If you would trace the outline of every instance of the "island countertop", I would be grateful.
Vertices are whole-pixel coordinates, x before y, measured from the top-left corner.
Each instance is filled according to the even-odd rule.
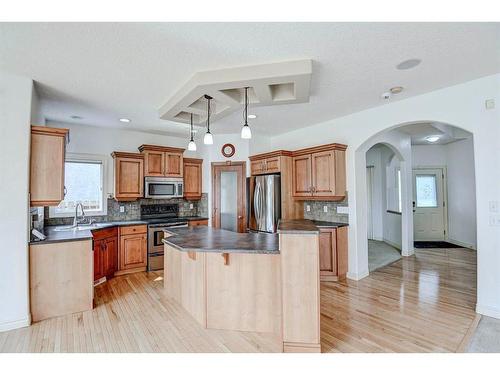
[[[260,233],[238,233],[226,230],[203,226],[195,226],[197,227],[179,228],[168,228],[164,230],[170,236],[163,239],[164,243],[182,251],[230,253],[278,254],[279,254],[279,242],[278,235],[274,234]]]
[[[347,226],[349,225],[346,223],[332,222],[312,220],[302,219],[294,219],[290,220],[280,220],[278,226],[278,233],[290,233],[305,234],[309,233],[313,234],[318,232],[319,234],[320,228],[337,228]]]

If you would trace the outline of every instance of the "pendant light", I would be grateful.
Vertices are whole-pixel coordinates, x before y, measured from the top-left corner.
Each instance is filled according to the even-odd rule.
[[[208,145],[212,145],[213,143],[213,137],[211,133],[210,132],[210,102],[213,98],[208,95],[204,95],[207,100],[207,131],[204,136],[204,144]]]
[[[245,87],[245,97],[244,118],[244,124],[241,130],[241,138],[244,139],[251,139],[251,137],[252,137],[250,128],[248,124],[248,88],[250,87]]]
[[[193,135],[193,115],[191,112],[190,117],[190,136],[191,136],[190,140],[188,144],[188,150],[191,151],[196,151],[197,149],[196,143],[194,142]]]

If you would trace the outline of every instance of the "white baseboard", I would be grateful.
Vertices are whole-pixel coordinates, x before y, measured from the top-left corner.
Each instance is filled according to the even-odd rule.
[[[391,246],[396,248],[397,249],[401,251],[401,245],[393,242],[389,240],[385,239],[383,239],[383,242],[385,242]]]
[[[29,316],[22,319],[14,321],[2,322],[0,322],[0,332],[6,331],[10,330],[29,326],[31,324],[31,320],[30,316]]]
[[[451,243],[453,243],[452,244],[466,248],[473,249],[471,250],[476,250],[476,246],[475,246],[471,244],[467,243],[452,239],[449,238],[445,241]]]
[[[500,319],[500,307],[488,306],[476,304],[476,312],[482,315],[498,319]]]
[[[366,270],[360,273],[356,273],[348,272],[346,276],[349,279],[353,280],[358,281],[368,276],[370,271]]]

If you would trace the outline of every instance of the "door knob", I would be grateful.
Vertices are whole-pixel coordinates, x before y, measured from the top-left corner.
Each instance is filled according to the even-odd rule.
[[[242,219],[244,217],[242,216],[238,216],[238,219]]]

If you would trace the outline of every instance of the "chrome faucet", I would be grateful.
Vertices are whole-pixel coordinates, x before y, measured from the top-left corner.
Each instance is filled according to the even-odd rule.
[[[83,222],[85,219],[85,214],[83,204],[80,202],[79,201],[76,205],[75,210],[75,214],[73,222],[73,227],[77,227],[79,223]],[[81,207],[82,217],[82,219],[83,220],[79,221],[78,216],[78,208]]]

